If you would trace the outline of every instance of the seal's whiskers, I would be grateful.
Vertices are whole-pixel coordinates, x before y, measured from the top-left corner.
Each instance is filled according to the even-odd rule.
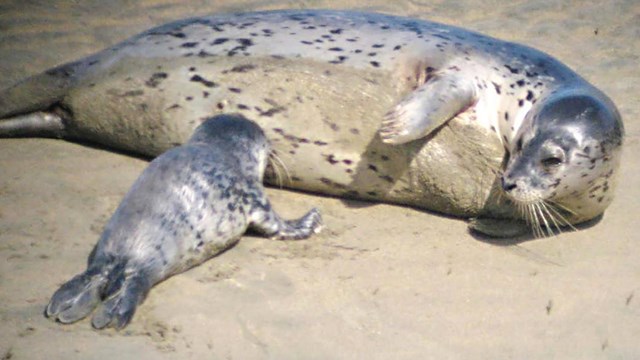
[[[277,154],[274,150],[269,153],[269,162],[276,176],[276,180],[278,187],[283,188],[284,184],[282,180],[281,169],[286,176],[286,181],[290,183],[291,181],[291,177],[289,172],[285,164]]]
[[[561,212],[561,210],[570,212],[570,210],[548,200],[541,199],[538,201],[527,203],[517,203],[517,210],[521,213],[525,220],[531,227],[534,236],[538,238],[545,237],[549,237],[561,234],[566,226],[574,231],[578,230]]]

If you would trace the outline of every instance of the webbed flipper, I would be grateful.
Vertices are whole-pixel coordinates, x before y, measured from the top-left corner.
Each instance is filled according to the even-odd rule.
[[[474,103],[476,99],[475,89],[471,81],[463,77],[457,72],[446,72],[436,74],[408,95],[390,111],[386,114],[379,132],[383,142],[390,144],[403,144],[426,136],[466,109]]]

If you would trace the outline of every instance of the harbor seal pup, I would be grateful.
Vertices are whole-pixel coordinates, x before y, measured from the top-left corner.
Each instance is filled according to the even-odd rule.
[[[377,14],[345,11],[295,10],[215,15],[184,20],[157,27],[89,57],[47,71],[0,92],[0,134],[27,136],[34,134],[87,140],[153,157],[185,141],[201,119],[216,114],[236,111],[257,122],[265,131],[290,174],[286,187],[345,197],[403,204],[472,219],[472,228],[491,235],[511,235],[521,231],[521,225],[507,231],[512,219],[527,220],[537,231],[583,222],[601,214],[611,202],[623,136],[623,125],[615,105],[604,94],[559,61],[535,49],[454,27],[416,19]],[[555,139],[555,129],[562,129],[563,138]]]
[[[298,220],[282,220],[273,210],[264,192],[262,180],[269,153],[268,141],[258,125],[239,116],[221,115],[205,121],[198,127],[187,144],[168,151],[151,162],[126,195],[106,226],[97,244],[89,257],[87,269],[63,285],[56,291],[46,309],[46,315],[63,323],[71,323],[86,317],[100,304],[92,320],[92,325],[99,329],[111,326],[119,329],[126,326],[152,286],[165,279],[201,263],[234,245],[249,227],[269,237],[281,239],[304,239],[319,231],[321,226],[321,216],[315,208]]]

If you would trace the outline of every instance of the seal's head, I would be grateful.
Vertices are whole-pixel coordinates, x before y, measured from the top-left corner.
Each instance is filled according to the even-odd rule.
[[[244,171],[246,175],[258,176],[261,182],[267,164],[270,153],[270,148],[269,143],[262,129],[254,122],[240,115],[233,115],[225,114],[208,118],[199,126],[197,127],[189,141],[190,144],[202,144],[206,146],[214,146],[218,151],[224,150],[225,154],[236,157],[240,166]]]
[[[617,171],[624,131],[620,116],[612,102],[600,93],[566,90],[553,93],[534,107],[526,117],[509,150],[502,179],[502,186],[507,196],[517,204],[524,216],[536,230],[573,224],[589,220],[603,213],[612,200],[613,177]]]

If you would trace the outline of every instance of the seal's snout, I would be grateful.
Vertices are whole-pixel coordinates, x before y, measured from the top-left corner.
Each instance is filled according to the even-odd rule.
[[[517,184],[516,183],[505,179],[504,175],[501,179],[502,187],[505,192],[509,192],[517,188]]]

